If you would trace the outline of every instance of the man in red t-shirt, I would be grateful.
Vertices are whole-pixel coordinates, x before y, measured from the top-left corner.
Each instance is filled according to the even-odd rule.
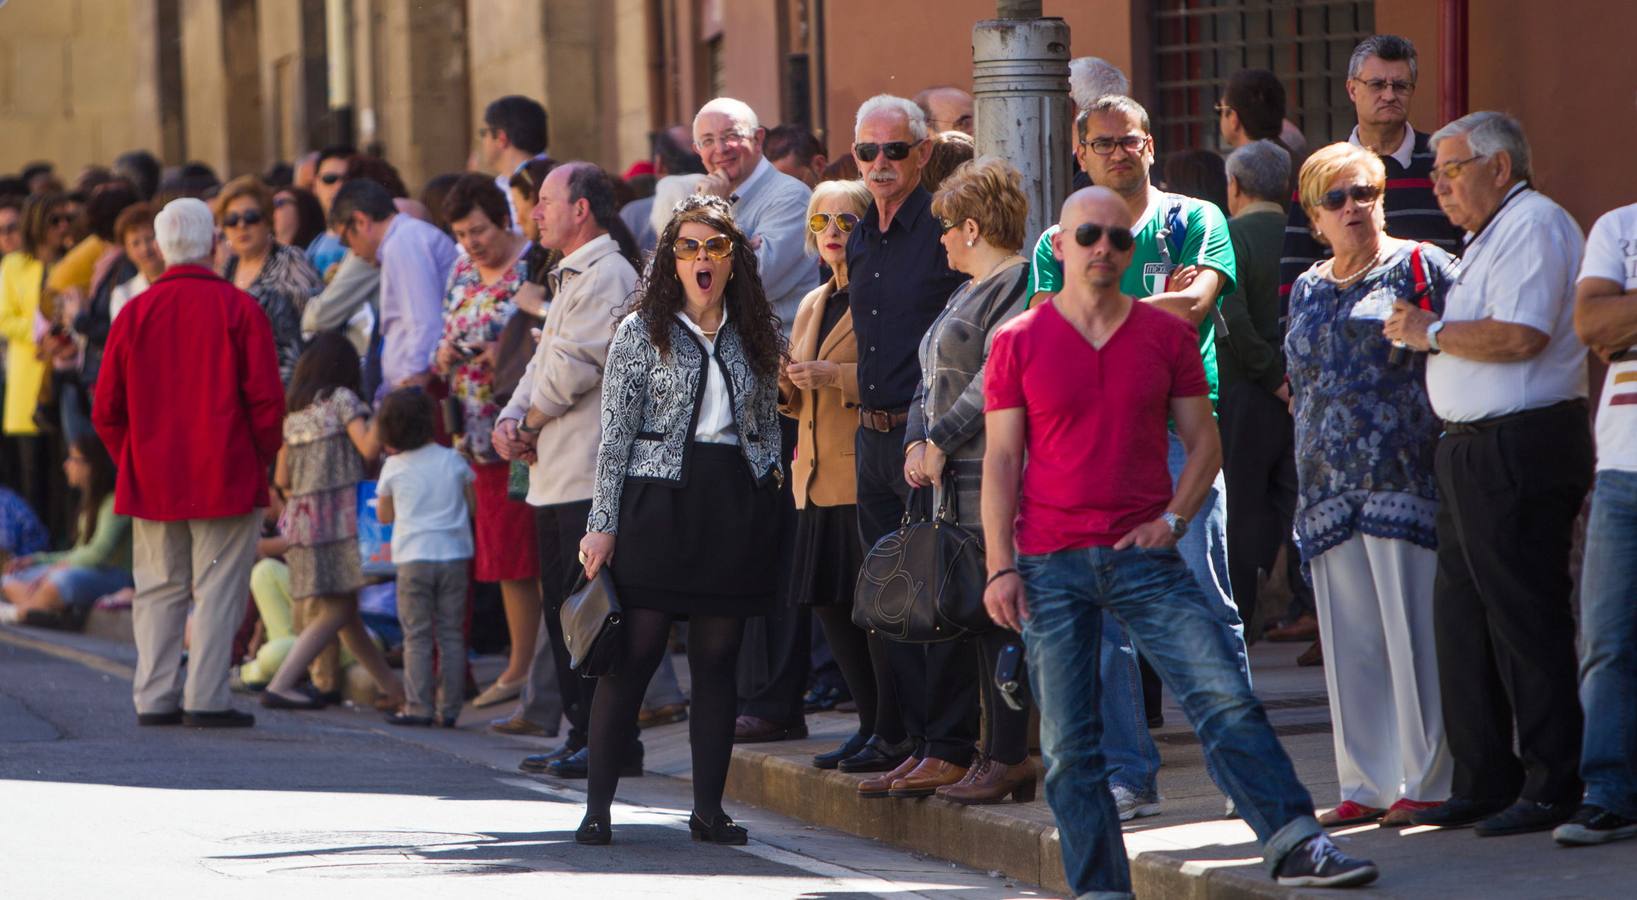
[[[1209,604],[1175,547],[1221,466],[1219,440],[1192,327],[1121,293],[1119,280],[1132,259],[1131,215],[1119,196],[1101,187],[1078,191],[1064,205],[1054,251],[1064,264],[1064,289],[997,332],[985,369],[986,435],[982,504],[989,573],[984,603],[997,624],[1022,632],[1041,723],[1047,798],[1058,821],[1067,881],[1076,894],[1130,894],[1129,869],[1102,749],[1099,665],[1103,611],[1113,614],[1180,699],[1219,781],[1263,844],[1269,870],[1283,885],[1340,887],[1368,883],[1378,875],[1374,864],[1343,855],[1319,827],[1311,802],[1236,660],[1235,636],[1216,607]],[[1188,458],[1173,495],[1166,463],[1166,419],[1171,418]]]

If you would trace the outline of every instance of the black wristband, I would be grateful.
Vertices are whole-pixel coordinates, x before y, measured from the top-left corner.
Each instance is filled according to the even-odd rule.
[[[1008,567],[991,574],[986,582],[986,587],[991,585],[1000,578],[1010,574],[1019,574],[1017,569],[1013,567]]]

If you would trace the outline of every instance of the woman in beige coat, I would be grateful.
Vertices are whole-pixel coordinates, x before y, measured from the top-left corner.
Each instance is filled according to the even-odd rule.
[[[796,549],[789,594],[796,604],[812,607],[859,711],[859,731],[834,750],[814,757],[813,765],[828,770],[861,750],[872,738],[894,744],[902,741],[904,733],[881,647],[871,647],[881,639],[869,637],[851,621],[853,586],[864,554],[857,523],[854,443],[858,422],[857,346],[848,305],[846,247],[849,236],[872,201],[861,181],[826,181],[815,187],[809,205],[808,251],[817,253],[834,276],[800,301],[792,332],[789,363],[780,378],[781,411],[798,422],[798,443],[791,470],[797,508]]]

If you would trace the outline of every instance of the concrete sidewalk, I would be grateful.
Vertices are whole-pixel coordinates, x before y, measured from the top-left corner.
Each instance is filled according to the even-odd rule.
[[[744,804],[1008,877],[1009,881],[1043,886],[1048,893],[1066,893],[1053,817],[1044,802],[966,808],[933,798],[861,800],[855,790],[859,777],[813,769],[808,759],[846,739],[857,722],[849,713],[809,715],[809,740],[737,746],[728,784],[729,806]],[[1599,848],[1561,849],[1545,834],[1479,840],[1469,829],[1445,833],[1432,829],[1383,830],[1371,824],[1332,832],[1349,854],[1375,859],[1384,874],[1369,891],[1370,897],[1621,898],[1637,895],[1637,840]],[[1164,801],[1162,814],[1128,823],[1124,833],[1139,897],[1239,898],[1317,896],[1334,892],[1281,889],[1265,874],[1254,837],[1243,821],[1222,818],[1224,798],[1206,776],[1199,743],[1168,696],[1165,726],[1154,731],[1164,762],[1159,778]],[[1252,650],[1253,675],[1277,731],[1320,810],[1336,804],[1337,785],[1322,670],[1297,668],[1293,661],[1304,645],[1261,644]],[[509,772],[521,757],[554,746],[558,740],[497,736],[483,729],[487,721],[510,711],[506,704],[486,710],[465,709],[457,730],[380,728],[385,732]],[[69,658],[103,657],[121,669],[133,659],[132,647],[94,637],[0,627],[0,639],[56,646]],[[686,722],[643,731],[649,773],[686,781],[691,773]],[[310,715],[379,719],[373,710],[338,708]],[[492,675],[504,661],[492,658],[475,661],[480,677]],[[676,665],[686,684],[685,656]]]

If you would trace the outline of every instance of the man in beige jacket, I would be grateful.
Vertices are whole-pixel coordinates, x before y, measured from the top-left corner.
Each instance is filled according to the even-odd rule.
[[[526,771],[548,771],[566,777],[583,777],[592,684],[571,673],[557,610],[577,575],[576,556],[589,516],[600,433],[601,386],[607,350],[622,311],[636,286],[637,273],[626,253],[635,253],[635,246],[622,247],[609,230],[630,239],[618,217],[612,183],[600,167],[582,161],[555,167],[543,182],[533,214],[544,247],[564,253],[549,275],[555,286],[536,351],[493,431],[493,445],[502,457],[530,463],[528,502],[535,507],[545,613],[538,647],[517,713],[493,726],[504,733],[535,726],[552,735],[565,712],[572,727],[567,741],[553,753],[529,757],[522,766]],[[633,764],[640,765],[640,743],[632,748]]]

